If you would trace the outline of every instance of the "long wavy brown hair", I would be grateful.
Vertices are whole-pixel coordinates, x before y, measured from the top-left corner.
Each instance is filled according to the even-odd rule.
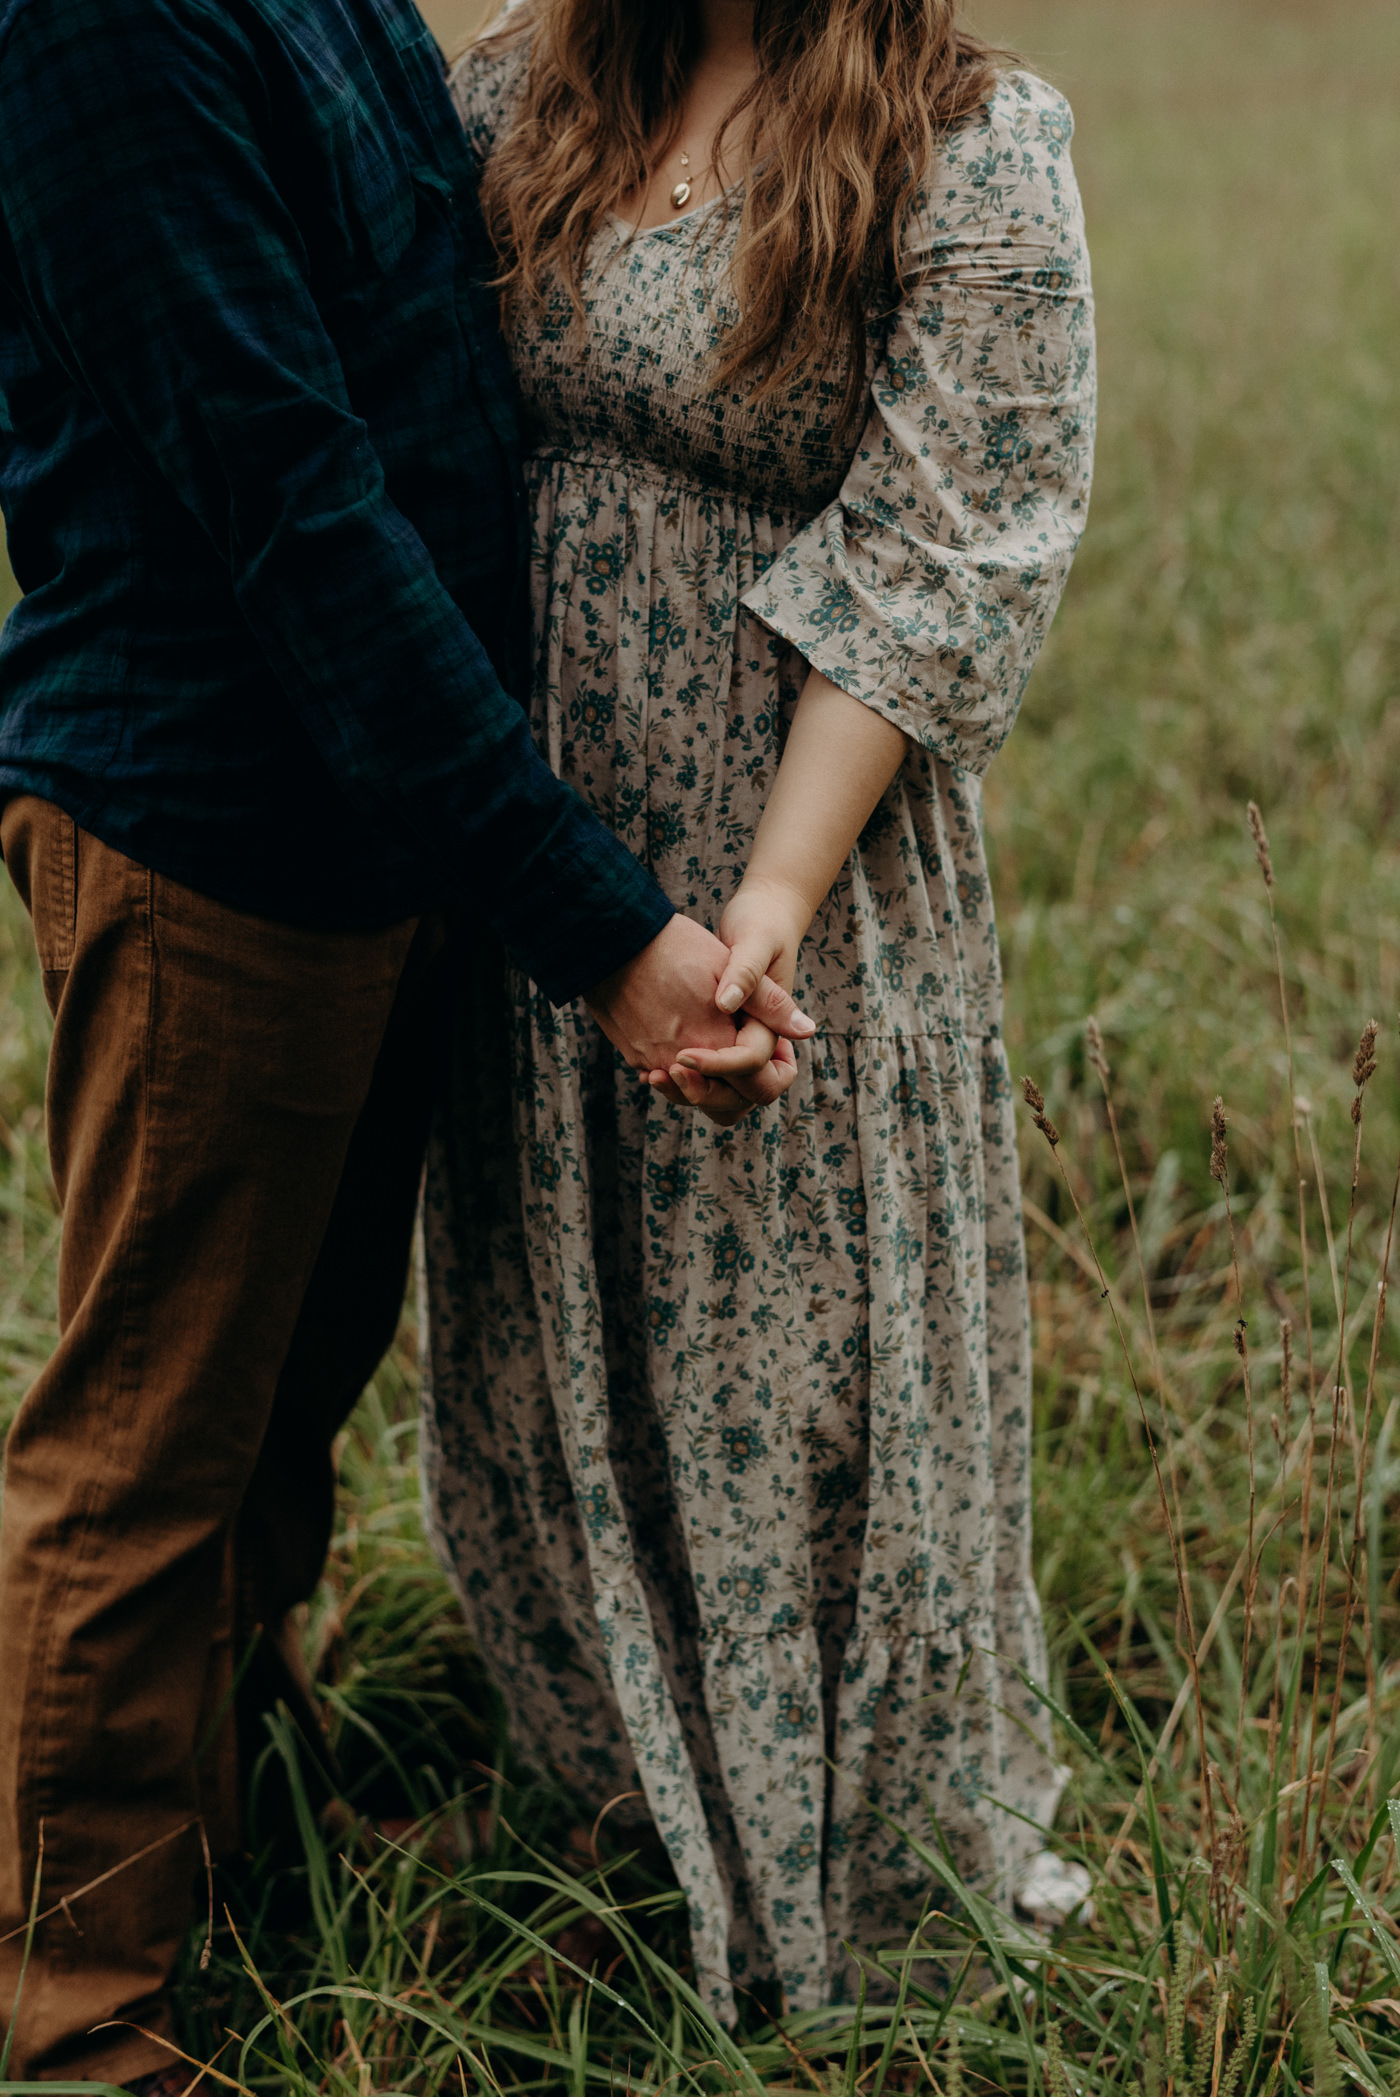
[[[714,376],[718,388],[745,376],[760,394],[833,369],[833,348],[844,347],[850,411],[864,382],[867,310],[880,282],[903,283],[900,228],[945,132],[984,104],[1003,58],[957,23],[957,0],[756,0],[757,79],[725,117],[713,157],[722,164],[726,134],[749,140],[736,171],[746,177],[733,276],[739,316],[718,347]],[[560,277],[581,319],[581,273],[588,244],[619,200],[644,188],[678,136],[685,84],[700,41],[697,0],[524,0],[487,37],[530,41],[527,79],[517,107],[487,166],[482,196],[507,298],[540,298],[547,276]]]

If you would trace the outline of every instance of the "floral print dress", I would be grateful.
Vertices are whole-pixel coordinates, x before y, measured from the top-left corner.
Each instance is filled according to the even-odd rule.
[[[997,951],[981,830],[981,777],[1010,729],[1086,518],[1093,408],[1092,305],[1066,103],[1034,76],[1009,73],[984,112],[950,135],[909,229],[910,289],[871,318],[865,427],[843,424],[844,370],[760,402],[711,386],[711,349],[730,317],[736,195],[651,231],[605,228],[589,255],[582,339],[561,293],[514,321],[510,344],[530,423],[536,733],[551,762],[650,867],[677,906],[713,926],[741,876],[807,664],[905,729],[912,747],[804,942],[795,990],[822,1026],[783,1102],[725,1132],[655,1096],[621,1063],[581,1005],[557,1011],[515,970],[464,991],[452,1100],[435,1133],[426,1188],[425,1477],[431,1527],[526,1757],[560,1772],[587,1808],[639,1793],[687,1894],[697,1977],[723,2015],[737,1985],[777,1979],[790,2008],[816,2008],[851,1991],[850,1947],[905,1946],[931,1902],[931,1876],[896,1830],[937,1824],[967,1882],[1005,1899],[1059,1796],[1045,1714],[1020,1677],[1044,1678],[1043,1631],[1030,1573],[1028,1302]],[[485,158],[528,60],[489,44],[468,55],[453,83],[469,136]]]

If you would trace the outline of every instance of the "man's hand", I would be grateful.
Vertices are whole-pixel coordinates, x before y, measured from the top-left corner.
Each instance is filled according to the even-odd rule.
[[[732,1019],[718,1008],[715,997],[730,960],[729,947],[694,921],[678,914],[642,952],[589,993],[586,1002],[605,1033],[631,1067],[675,1103],[695,1106],[726,1127],[756,1106],[770,1104],[785,1092],[797,1074],[789,1041],[809,1039],[817,1029],[781,986],[765,978]],[[685,1068],[678,1060],[685,1049],[725,1050],[723,1078],[711,1078]]]

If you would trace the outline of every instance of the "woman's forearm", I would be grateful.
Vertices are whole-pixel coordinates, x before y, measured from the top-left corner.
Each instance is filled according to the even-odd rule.
[[[833,884],[879,800],[900,768],[909,741],[903,731],[859,700],[854,699],[819,672],[811,672],[801,694],[773,788],[755,837],[745,881],[792,892],[810,921]]]
[[[800,942],[880,799],[901,766],[908,740],[902,730],[813,670],[804,686],[743,879],[725,912],[718,931],[732,953],[716,994],[721,1010],[736,1013],[765,972],[786,989],[792,988]],[[697,1055],[694,1066],[715,1076],[724,1068],[724,1054]]]

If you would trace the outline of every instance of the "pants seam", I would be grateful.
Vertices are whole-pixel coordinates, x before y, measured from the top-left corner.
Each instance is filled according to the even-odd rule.
[[[145,869],[147,954],[146,1010],[142,1041],[141,1118],[140,1148],[131,1212],[122,1240],[120,1262],[122,1269],[120,1316],[123,1343],[113,1390],[114,1403],[102,1449],[110,1450],[117,1409],[130,1386],[127,1364],[131,1322],[128,1316],[135,1256],[149,1183],[151,1062],[155,1035],[154,1013],[157,972],[151,892],[152,875]],[[49,1747],[54,1731],[56,1697],[49,1692],[54,1660],[54,1642],[90,1543],[95,1505],[101,1482],[101,1468],[95,1466],[82,1513],[81,1527],[68,1554],[67,1575],[57,1607],[52,1609],[36,1673],[41,1719],[33,1752],[26,1760],[32,1773],[27,1790],[37,1823],[40,1803],[47,1803]],[[57,1917],[43,1927],[43,1943],[49,1945]]]

